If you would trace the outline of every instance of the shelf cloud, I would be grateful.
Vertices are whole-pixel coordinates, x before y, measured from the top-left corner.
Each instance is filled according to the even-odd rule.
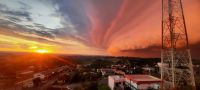
[[[161,35],[161,1],[157,0],[83,0],[33,0],[12,0],[12,2],[8,0],[2,0],[0,3],[0,51],[31,51],[30,47],[35,46],[39,48],[43,48],[47,47],[53,49],[55,53],[89,54],[102,55],[130,56],[137,57],[160,57]],[[200,8],[200,4],[199,0],[187,0],[183,1],[184,11],[189,38],[192,55],[195,58],[200,58],[198,53],[200,44],[200,36],[198,33],[200,30],[199,22],[200,14],[199,10]],[[12,41],[17,40],[19,41]]]

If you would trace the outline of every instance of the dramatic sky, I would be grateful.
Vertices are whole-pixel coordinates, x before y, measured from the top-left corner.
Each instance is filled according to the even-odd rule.
[[[146,57],[160,57],[161,29],[161,0],[0,0],[0,51],[33,52],[37,50],[48,50],[53,53],[79,54],[98,55],[118,55],[123,56]],[[193,57],[198,58],[200,57],[199,50],[200,52],[200,10],[200,0],[183,0],[184,10],[188,32],[190,45],[192,54]]]

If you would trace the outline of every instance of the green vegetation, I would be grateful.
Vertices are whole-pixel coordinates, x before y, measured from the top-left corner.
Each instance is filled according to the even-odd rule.
[[[112,90],[106,85],[99,85],[98,88],[98,90]]]

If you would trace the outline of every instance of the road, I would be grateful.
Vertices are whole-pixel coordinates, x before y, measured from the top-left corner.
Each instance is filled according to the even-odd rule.
[[[45,90],[49,87],[57,80],[58,76],[63,75],[68,72],[62,72],[60,73],[59,73],[51,78],[51,79],[46,80],[48,81],[44,81],[46,82],[41,85],[35,88],[34,87],[32,88],[25,88],[25,90]],[[16,90],[23,90],[23,85],[26,83],[32,82],[33,78],[29,78],[29,79],[24,80],[16,83],[16,87],[15,85]],[[64,66],[60,67],[46,71],[41,72],[39,73],[53,74],[50,72],[54,72],[62,70],[65,68],[67,68],[67,66]]]

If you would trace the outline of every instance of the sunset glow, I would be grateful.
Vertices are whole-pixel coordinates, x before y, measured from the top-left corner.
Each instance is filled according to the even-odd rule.
[[[49,53],[49,51],[47,50],[42,49],[40,50],[36,50],[37,53],[41,53],[41,54],[45,53]]]
[[[2,0],[0,3],[0,51],[30,52],[36,52],[49,53],[49,50],[37,50],[43,48],[51,48],[54,53],[76,54],[99,55],[126,56],[141,57],[160,57],[161,35],[161,0],[83,0],[49,0],[41,2],[37,0],[16,0],[12,1],[8,0]],[[190,44],[193,57],[199,57],[200,45],[200,35],[196,32],[200,32],[200,27],[198,18],[200,18],[200,0],[183,0],[183,4],[184,12],[188,34]]]
[[[115,90],[149,89],[157,90],[162,89],[172,89],[181,90],[185,89],[192,90],[200,90],[200,45],[200,0],[0,0],[0,90],[48,90],[61,90],[65,89],[76,90]],[[119,86],[118,83],[127,83]],[[139,81],[133,79],[137,78]]]

